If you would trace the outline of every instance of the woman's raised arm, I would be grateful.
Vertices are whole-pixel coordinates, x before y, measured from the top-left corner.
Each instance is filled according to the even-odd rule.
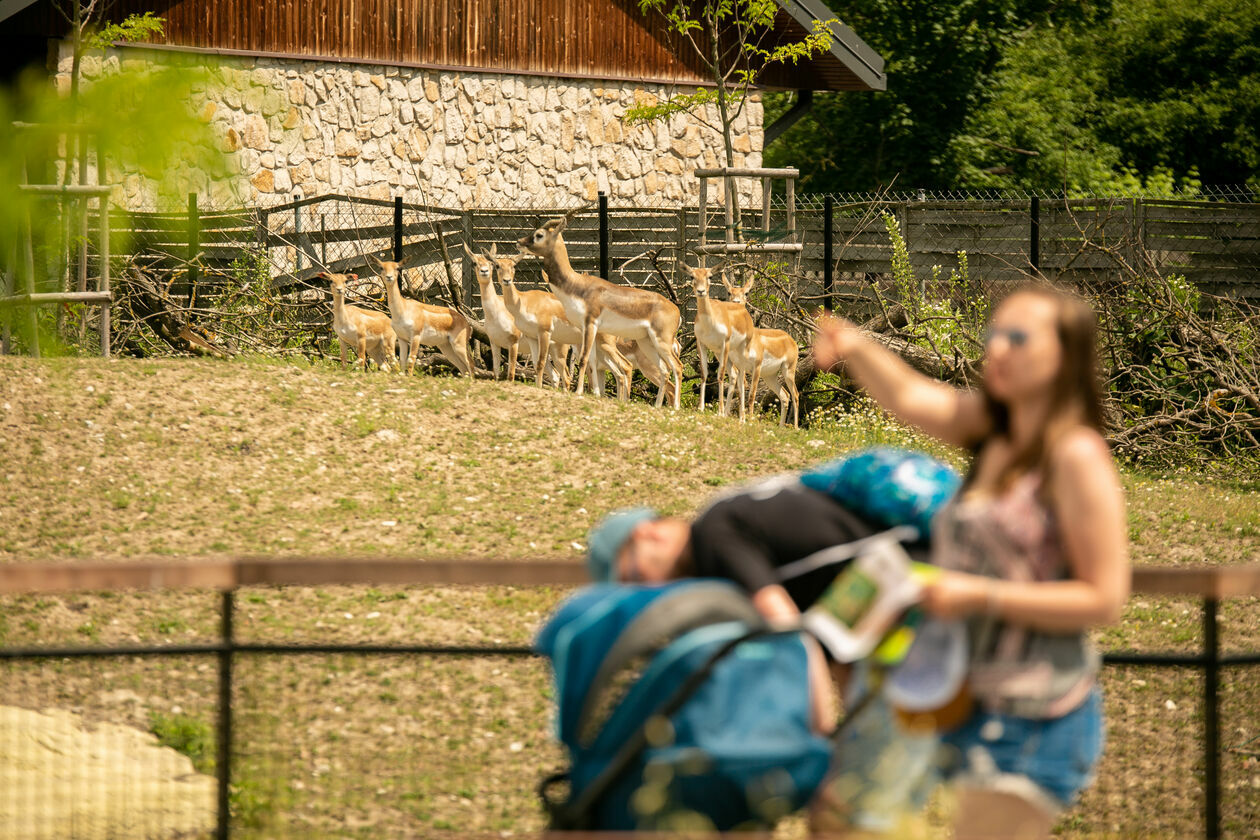
[[[989,430],[990,421],[980,396],[931,379],[914,370],[891,351],[865,336],[851,323],[846,320],[823,316],[819,321],[814,346],[815,361],[820,369],[828,369],[843,361],[850,376],[882,407],[900,420],[952,445],[967,447],[982,439]]]

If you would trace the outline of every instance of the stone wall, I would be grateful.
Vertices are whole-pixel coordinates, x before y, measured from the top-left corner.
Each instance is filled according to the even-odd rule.
[[[208,120],[229,159],[230,179],[213,183],[202,173],[189,172],[190,188],[204,193],[212,206],[280,203],[298,192],[307,197],[331,192],[385,198],[401,193],[406,200],[459,208],[570,203],[593,200],[601,189],[618,201],[694,202],[699,194],[694,169],[720,165],[721,138],[695,118],[682,115],[654,125],[627,126],[620,117],[629,106],[669,94],[663,86],[282,59],[213,59],[206,82],[196,85],[193,108]],[[755,96],[746,106],[735,135],[735,166],[760,166],[763,137],[762,106]],[[121,67],[162,59],[163,53],[127,48],[84,58],[83,75],[86,81]],[[145,186],[135,177],[123,179],[127,205],[146,205]],[[67,44],[54,55],[58,85],[67,86],[71,60]],[[748,182],[744,201],[759,202],[759,187]]]

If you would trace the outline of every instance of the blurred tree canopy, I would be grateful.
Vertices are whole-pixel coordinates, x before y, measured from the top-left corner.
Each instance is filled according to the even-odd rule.
[[[1260,0],[967,0],[949,5],[921,0],[832,0],[831,7],[887,60],[888,92],[816,95],[813,113],[766,150],[766,165],[801,167],[807,190],[860,192],[893,184],[902,189],[1011,188],[1087,191],[1193,192],[1202,185],[1247,185],[1260,190]],[[792,104],[793,93],[767,96],[767,123]]]

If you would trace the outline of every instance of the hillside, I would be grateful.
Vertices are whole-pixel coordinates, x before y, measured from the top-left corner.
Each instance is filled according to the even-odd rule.
[[[645,503],[678,515],[693,510],[719,485],[815,462],[861,444],[910,440],[902,429],[872,413],[842,416],[808,431],[779,427],[765,420],[744,424],[708,412],[657,410],[643,403],[579,397],[525,385],[435,377],[362,376],[332,367],[257,361],[32,360],[0,358],[0,442],[5,454],[0,500],[0,562],[64,559],[259,552],[489,557],[575,556],[592,521],[612,507]],[[1256,556],[1260,548],[1260,491],[1186,477],[1127,475],[1136,562],[1228,562]]]

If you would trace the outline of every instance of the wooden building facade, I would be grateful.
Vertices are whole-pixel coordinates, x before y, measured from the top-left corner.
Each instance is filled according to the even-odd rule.
[[[660,15],[641,13],[637,0],[118,0],[107,5],[110,20],[150,11],[164,19],[163,33],[145,44],[119,45],[84,62],[84,79],[122,67],[124,57],[160,64],[176,54],[204,55],[215,77],[192,107],[208,118],[228,152],[237,156],[239,176],[232,185],[204,183],[214,206],[230,202],[260,203],[337,191],[383,198],[395,195],[465,208],[490,202],[591,200],[601,190],[617,198],[694,201],[699,190],[694,170],[721,165],[721,137],[705,126],[719,121],[678,116],[661,125],[628,125],[621,119],[628,107],[707,84],[703,64],[688,46],[673,39]],[[808,91],[871,91],[884,89],[883,61],[818,0],[780,0],[775,29],[768,40],[800,40],[817,20],[831,20],[832,49],[810,61],[766,71],[764,87]],[[63,83],[70,70],[66,0],[0,0],[0,72],[36,60]],[[759,167],[765,135],[760,97],[752,96],[735,127],[735,166]],[[748,183],[746,199],[755,205],[760,188]]]

